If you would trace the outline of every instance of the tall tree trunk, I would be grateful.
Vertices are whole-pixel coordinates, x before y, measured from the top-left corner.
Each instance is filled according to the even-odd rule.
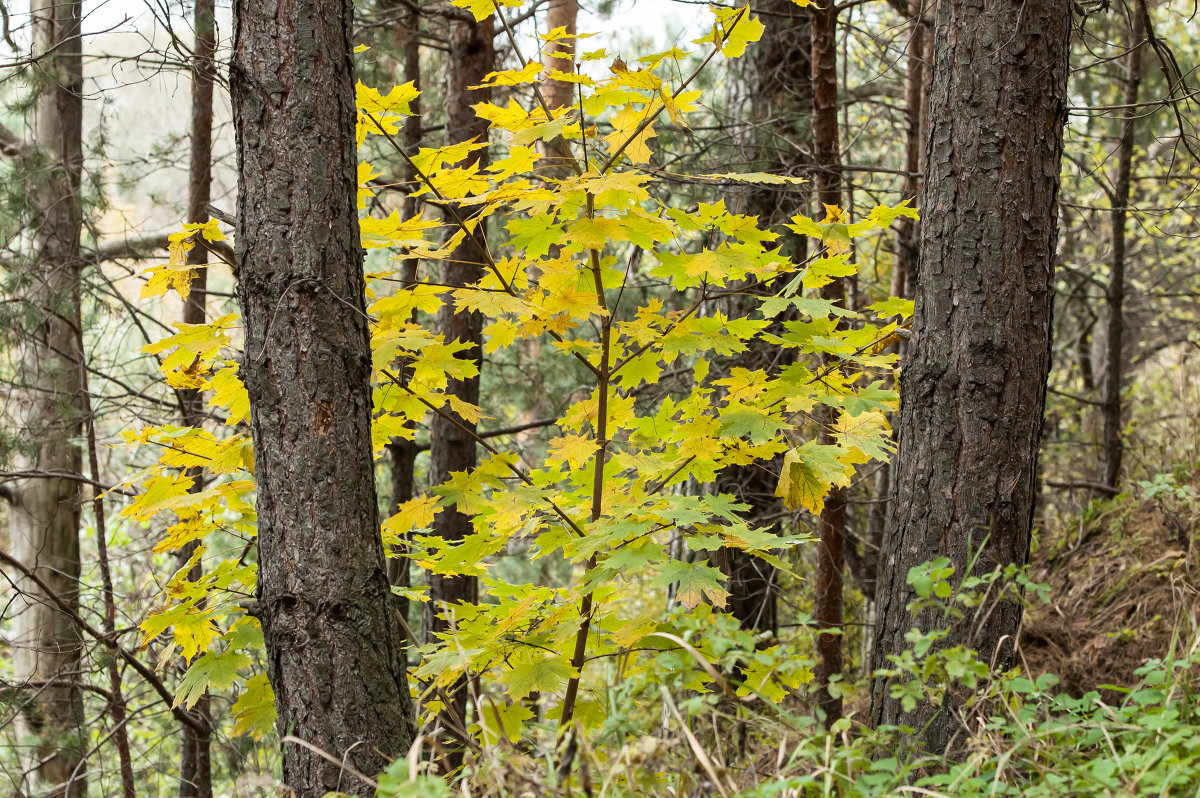
[[[925,8],[928,0],[910,0],[910,36],[906,51],[905,104],[905,175],[900,198],[919,205],[921,158],[924,127],[922,114],[925,83]],[[890,502],[891,484],[891,464],[885,461],[877,472],[861,562],[856,573],[867,599],[873,599],[878,573],[878,562],[884,538]],[[918,261],[919,229],[917,220],[902,216],[897,222],[894,244],[894,257],[890,295],[910,299]],[[904,352],[903,343],[888,348],[890,352]],[[871,631],[865,648],[870,649]],[[864,657],[863,664],[867,665],[868,658]]]
[[[743,117],[753,122],[740,145],[746,156],[742,158],[751,170],[799,176],[809,160],[806,150],[811,141],[812,86],[809,14],[790,0],[767,0],[755,7],[769,22],[759,42],[740,63],[745,66],[736,83],[730,105]],[[744,629],[774,634],[777,630],[777,580],[774,566],[742,550],[724,546],[715,553],[714,564],[728,576],[729,609]],[[754,464],[727,468],[717,478],[717,488],[751,507],[745,513],[746,522],[779,531],[781,503],[775,496],[773,469]],[[762,227],[775,226],[807,207],[806,190],[773,186],[754,187],[743,193],[747,213],[757,216]],[[779,359],[788,355],[779,348],[758,343],[740,356],[731,366],[753,369],[787,366]],[[807,238],[791,235],[781,240],[784,253],[803,262]],[[745,316],[751,303],[740,295],[730,299],[729,318]],[[746,289],[756,295],[775,291],[779,286],[765,286]]]
[[[370,776],[410,748],[414,731],[401,634],[393,613],[378,520],[371,439],[371,374],[363,263],[356,207],[355,105],[350,0],[243,0],[236,4],[231,82],[239,168],[237,258],[245,334],[244,378],[249,393],[258,491],[258,615],[263,625],[270,681],[275,693],[279,734],[293,736]],[[368,797],[373,789],[305,746],[284,744],[283,781],[301,798],[315,798],[335,789]]]
[[[490,89],[471,91],[467,87],[482,83],[484,76],[494,69],[494,16],[480,22],[455,20],[450,23],[450,48],[446,87],[447,141],[452,144],[476,138],[486,142],[488,134],[487,122],[477,117],[471,105],[490,100]],[[430,441],[430,485],[439,485],[450,478],[451,473],[473,469],[477,462],[474,425],[451,411],[446,416],[433,416]],[[425,625],[427,641],[450,630],[449,618],[455,604],[478,601],[478,580],[471,576],[448,577],[430,574],[430,601],[426,606]],[[455,311],[453,303],[446,301],[438,312],[438,329],[447,341],[470,341],[470,357],[482,365],[482,315],[476,312]],[[481,247],[484,230],[476,231],[476,241],[466,238],[442,265],[441,284],[448,286],[472,285],[482,277]],[[449,507],[435,518],[434,534],[448,541],[460,541],[473,530],[469,516]],[[466,721],[467,683],[464,678],[450,690],[447,712],[453,724]],[[451,379],[446,391],[473,405],[479,402],[479,376],[464,380]],[[450,744],[442,764],[443,769],[456,769],[462,760],[461,744]],[[464,166],[474,163],[487,166],[487,149],[476,151]]]
[[[417,454],[416,440],[396,438],[387,445],[391,460],[391,497],[392,507],[411,499],[415,492],[415,462]],[[421,89],[421,75],[419,35],[421,16],[414,10],[407,15],[403,35],[404,58],[403,65],[403,80]],[[410,103],[411,115],[404,119],[403,132],[403,143],[406,152],[415,153],[419,147],[423,132],[421,104],[419,96]],[[404,219],[411,219],[419,213],[420,201],[411,195],[417,188],[415,168],[406,162],[402,175],[407,195],[403,203],[402,215]],[[406,557],[393,557],[388,560],[388,577],[391,585],[406,587],[411,583],[411,561]],[[416,284],[419,258],[408,257],[401,264],[401,279],[406,287]],[[407,622],[409,610],[409,599],[396,595],[395,602],[398,612]],[[409,378],[406,371],[400,375],[401,379]]]
[[[827,688],[832,678],[841,676],[844,665],[842,634],[844,628],[843,605],[843,573],[847,503],[844,488],[834,488],[826,498],[818,523],[819,542],[814,605],[814,618],[822,631],[817,640],[818,664],[815,676],[817,702],[823,713],[827,729],[842,716],[842,702],[839,692]],[[822,206],[838,208],[843,204],[838,119],[837,7],[828,1],[821,8],[811,7],[813,110],[813,132],[817,193]],[[846,297],[842,278],[837,278],[820,289],[821,298],[843,304]],[[832,407],[823,413],[821,439],[822,444],[834,444],[831,430],[835,416]]]
[[[196,0],[193,19],[194,39],[191,73],[191,122],[187,222],[202,223],[208,220],[207,208],[211,199],[212,163],[213,90],[216,74],[215,57],[216,45],[215,0]],[[211,698],[206,690],[190,711],[201,723],[200,729],[185,724],[181,728],[181,760],[179,798],[212,798],[211,757]],[[188,264],[195,266],[188,296],[183,309],[183,323],[202,324],[206,321],[207,264],[211,257],[202,240],[188,255]],[[194,389],[184,389],[179,392],[184,426],[200,427],[204,422],[204,404],[201,392]],[[178,552],[181,566],[190,560],[200,542],[194,540]],[[200,492],[206,485],[198,468],[194,474],[192,492]],[[188,577],[197,582],[202,576],[201,566],[196,564]]]
[[[1108,310],[1106,343],[1105,396],[1102,411],[1104,423],[1103,440],[1105,459],[1104,484],[1112,488],[1117,486],[1123,458],[1121,390],[1123,386],[1124,310],[1126,255],[1126,222],[1131,194],[1132,165],[1136,139],[1137,106],[1140,86],[1143,43],[1145,37],[1144,18],[1140,8],[1132,8],[1125,66],[1122,133],[1117,153],[1117,172],[1111,197],[1112,210],[1110,216],[1112,246],[1110,263],[1111,272],[1106,294]]]
[[[84,414],[80,378],[83,359],[75,324],[80,278],[82,130],[81,0],[34,0],[31,9],[36,70],[43,78],[32,116],[35,141],[29,166],[32,170],[28,194],[33,212],[35,253],[12,287],[23,320],[17,367],[18,387],[10,402],[19,436],[13,456],[13,470],[80,474]],[[87,743],[79,676],[83,643],[77,629],[32,580],[17,577],[14,603],[13,674],[16,682],[36,685],[15,720],[16,734],[22,741],[22,766],[28,782],[22,788],[33,796],[83,796],[86,792],[84,753]],[[78,480],[37,477],[11,482],[9,519],[12,553],[69,606],[78,607],[80,564],[79,534],[81,495]]]
[[[579,8],[579,0],[550,0],[547,12],[547,34],[562,27],[569,36],[576,35],[576,24]],[[572,38],[568,38],[544,45],[543,62],[545,68],[567,73],[574,73],[574,57],[576,50],[576,41]],[[573,83],[567,81],[549,80],[543,84],[544,97],[549,108],[572,107],[575,103]]]
[[[913,333],[903,371],[894,511],[878,586],[878,632],[873,651],[873,668],[888,667],[887,657],[905,649],[904,633],[915,626],[925,632],[946,625],[941,613],[925,612],[913,620],[906,606],[914,596],[905,579],[910,568],[940,556],[948,556],[960,581],[975,556],[974,576],[1026,562],[1037,481],[1037,459],[1049,361],[1060,160],[1062,156],[1071,8],[1065,0],[1032,0],[1022,3],[965,3],[958,0],[939,0],[937,7],[920,254]],[[875,724],[904,724],[919,730],[915,740],[933,753],[948,752],[959,728],[954,715],[960,696],[951,690],[941,707],[925,703],[908,712],[889,694],[890,680],[877,678],[872,686],[872,718]],[[1010,663],[1020,622],[1020,606],[1007,601],[949,627],[939,647],[969,646],[1002,669]]]
[[[909,6],[912,17],[910,37],[906,52],[905,101],[905,173],[901,199],[916,203],[921,187],[923,132],[922,114],[926,75],[925,62],[925,10],[928,0],[911,0]],[[910,217],[901,217],[897,223],[895,242],[895,257],[890,294],[899,297],[911,297],[919,253],[918,222]]]

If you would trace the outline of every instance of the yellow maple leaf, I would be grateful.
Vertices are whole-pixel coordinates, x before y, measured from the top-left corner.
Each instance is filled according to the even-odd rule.
[[[440,501],[437,497],[423,494],[415,498],[399,504],[397,512],[384,521],[382,529],[385,544],[398,545],[408,533],[415,529],[423,529],[431,526],[435,517],[441,510]]]
[[[603,137],[612,155],[620,151],[635,164],[647,163],[653,154],[647,143],[650,138],[656,137],[653,126],[648,124],[638,133],[638,129],[646,119],[646,111],[628,104],[612,118],[612,124],[615,132]]]
[[[504,7],[517,7],[521,5],[522,0],[451,0],[451,4],[456,7],[465,9],[471,12],[477,22],[482,21],[494,13],[497,5]]]
[[[514,86],[539,82],[542,69],[542,63],[535,61],[529,61],[522,69],[497,71],[487,74],[481,84],[469,87],[473,89],[507,86]]]
[[[573,469],[581,468],[595,457],[597,447],[595,439],[589,435],[581,435],[572,434],[555,437],[549,443],[550,450],[547,456],[547,464],[552,465],[566,462]]]
[[[184,301],[190,295],[191,283],[195,273],[192,267],[172,265],[168,264],[151,268],[149,272],[149,276],[140,293],[139,298],[143,300],[148,298],[165,295],[169,290],[175,290]]]

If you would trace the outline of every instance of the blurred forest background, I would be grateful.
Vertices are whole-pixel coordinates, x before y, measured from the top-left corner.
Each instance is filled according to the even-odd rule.
[[[189,642],[144,627],[206,576],[205,590],[239,590],[239,569],[256,564],[254,541],[237,524],[170,546],[177,521],[135,503],[163,450],[136,431],[171,426],[247,432],[236,408],[211,404],[213,384],[165,377],[160,339],[239,311],[233,240],[240,174],[229,85],[234,10],[223,0],[5,0],[0,51],[0,539],[0,793],[15,795],[280,795],[280,749],[260,642],[241,650],[228,641],[248,625],[214,614]],[[1007,726],[977,726],[952,760],[974,762],[971,778],[928,785],[933,794],[985,794],[988,782],[1039,786],[1049,794],[1180,794],[1144,773],[1200,767],[1200,721],[1187,709],[1200,606],[1200,349],[1200,74],[1200,20],[1185,0],[1091,0],[1073,5],[1054,265],[1053,319],[1029,553],[1026,612],[1008,680],[987,698],[1015,708]],[[615,665],[591,687],[608,718],[555,777],[554,697],[530,691],[518,720],[535,730],[522,737],[485,719],[487,684],[431,698],[416,647],[406,647],[413,696],[439,702],[417,722],[427,741],[446,734],[445,703],[474,716],[472,733],[484,744],[458,773],[473,794],[629,794],[885,794],[929,764],[874,766],[890,744],[867,733],[878,599],[895,473],[883,456],[858,467],[844,490],[844,561],[822,579],[818,544],[780,548],[780,569],[741,551],[718,563],[729,594],[730,640],[749,633],[748,656],[704,649],[724,678],[744,677],[752,652],[780,644],[805,675],[759,701],[787,708],[788,720],[747,701],[683,704],[719,673],[679,679],[676,705],[649,680],[624,689]],[[920,226],[940,210],[922,205],[935,34],[935,0],[849,0],[820,9],[788,0],[751,0],[763,32],[740,59],[714,59],[689,87],[702,92],[685,128],[663,117],[644,173],[655,175],[654,202],[692,216],[714,201],[778,230],[798,213],[821,221],[831,195],[852,221],[909,199],[924,219],[901,218],[854,240],[852,273],[838,279],[849,312],[917,294]],[[689,0],[528,0],[500,8],[505,23],[483,23],[444,1],[360,0],[352,5],[355,78],[382,91],[413,81],[422,94],[393,136],[410,152],[463,141],[464,87],[493,71],[516,70],[554,28],[593,33],[566,54],[605,51],[601,59],[546,63],[601,78],[645,55],[684,49],[656,66],[674,86],[703,62],[712,11]],[[586,369],[529,340],[482,358],[477,397],[492,417],[479,425],[527,464],[544,463],[565,418],[588,391]],[[410,441],[391,439],[375,461],[380,519],[460,469],[431,419]],[[783,505],[776,492],[782,456],[769,467],[726,468],[715,479],[672,486],[681,495],[728,492],[744,503],[747,524],[813,541],[822,513]],[[379,219],[440,214],[390,140],[372,135],[359,152],[378,171],[362,214]],[[517,538],[490,556],[488,576],[503,584],[571,585],[582,567],[562,558],[535,558]],[[215,221],[231,240],[203,241],[188,252],[190,296],[148,291],[181,224]],[[421,563],[395,558],[388,565],[407,635],[429,642],[439,622],[415,597],[432,586]],[[1083,734],[1091,718],[1129,730],[1137,707],[1164,721],[1119,751]],[[764,346],[712,358],[714,377],[781,366],[784,349]],[[635,392],[639,408],[659,408],[694,372],[684,359]],[[380,795],[440,795],[441,780],[379,782]],[[834,158],[823,142],[813,102],[833,88]],[[494,106],[531,105],[529,86],[499,83],[489,90]],[[388,248],[367,249],[367,273],[410,268]],[[635,601],[673,607],[678,584],[649,585]],[[840,628],[837,678],[813,628]],[[803,181],[750,183],[688,176],[766,172]],[[1014,707],[1023,701],[1043,716],[1067,713],[1056,738]],[[453,741],[424,757],[449,772],[464,762]],[[1151,680],[1180,688],[1147,697],[1145,660],[1172,661]],[[573,106],[571,82],[545,81],[550,106]],[[799,234],[775,242],[800,262],[818,249]],[[1182,729],[1159,761],[1125,760]],[[911,337],[903,330],[878,349],[904,363]],[[213,500],[244,522],[254,507],[233,494]],[[502,160],[511,142],[493,129],[490,161]],[[250,477],[227,474],[199,479],[197,491]],[[675,559],[697,559],[677,535],[665,541]],[[641,247],[624,243],[616,254],[636,271]],[[1055,768],[1062,742],[1088,754]],[[734,294],[719,309],[730,319],[748,313]],[[1059,769],[1078,781],[1056,787],[1037,780]],[[898,389],[890,367],[878,369],[880,392]],[[637,287],[639,305],[659,296],[650,281]],[[227,351],[241,347],[240,326],[229,327]],[[585,775],[569,775],[576,755]]]

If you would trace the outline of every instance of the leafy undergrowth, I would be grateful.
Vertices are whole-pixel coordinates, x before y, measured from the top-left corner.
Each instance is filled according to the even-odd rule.
[[[894,730],[872,731],[847,722],[836,733],[826,734],[811,717],[781,711],[765,714],[701,697],[664,703],[663,722],[659,729],[630,730],[621,746],[597,737],[582,741],[571,789],[556,780],[552,752],[506,747],[490,749],[470,766],[464,778],[452,787],[428,775],[409,780],[407,762],[399,762],[381,782],[380,796],[532,796],[555,795],[620,796],[724,796],[796,798],[803,796],[1061,796],[1194,795],[1200,782],[1200,716],[1194,688],[1200,669],[1200,637],[1165,660],[1153,660],[1138,670],[1139,686],[1126,691],[1119,703],[1106,702],[1096,690],[1075,698],[1058,690],[1054,676],[1043,675],[1035,682],[1014,672],[980,688],[963,762],[954,765],[933,757],[903,756],[908,733]],[[681,718],[687,717],[688,732],[682,732]]]
[[[624,685],[614,692],[608,723],[574,742],[574,773],[568,786],[555,775],[568,745],[554,746],[550,725],[542,744],[500,744],[476,753],[454,784],[409,771],[408,762],[400,762],[380,781],[380,796],[725,796],[797,798],[804,796],[1054,796],[1197,795],[1200,782],[1200,632],[1194,622],[1198,584],[1195,539],[1200,520],[1196,495],[1188,482],[1161,478],[1109,502],[1096,503],[1070,526],[1042,538],[1029,575],[1049,585],[1048,601],[1031,608],[1022,650],[1024,668],[979,681],[961,715],[966,734],[957,763],[910,752],[911,730],[870,730],[852,716],[828,734],[812,716],[802,693],[774,706],[753,695],[723,695],[715,676],[708,692],[650,683]]]
[[[1200,550],[1196,546],[1200,525],[1200,501],[1196,491],[1200,478],[1199,472],[1189,478],[1160,476],[1108,501],[1094,503],[1078,516],[1041,535],[1030,568],[1031,579],[1050,586],[1050,602],[1031,607],[1025,618],[1022,652],[1029,673],[1056,673],[1062,680],[1060,688],[1077,697],[1095,688],[1110,701],[1118,695],[1106,685],[1128,688],[1138,683],[1137,671],[1148,657],[1165,657],[1180,629],[1194,628],[1200,605]]]

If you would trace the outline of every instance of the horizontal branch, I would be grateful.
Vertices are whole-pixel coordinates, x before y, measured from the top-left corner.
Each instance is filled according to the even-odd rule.
[[[26,471],[0,471],[0,491],[4,490],[4,483],[24,479],[60,479],[80,482],[100,489],[106,492],[116,492],[122,495],[136,495],[115,487],[97,482],[81,474],[67,471],[24,470]]]
[[[1044,484],[1049,487],[1064,489],[1085,489],[1111,496],[1115,496],[1121,493],[1120,489],[1105,484],[1088,481],[1070,481],[1044,480]]]
[[[556,424],[558,420],[557,418],[546,418],[498,429],[476,432],[477,437],[482,440],[502,436],[515,434],[530,430],[542,428]],[[426,451],[430,448],[430,443],[424,443],[413,446],[413,450],[417,452]]]
[[[14,568],[39,587],[43,592],[77,627],[123,660],[144,679],[159,696],[177,720],[198,732],[207,732],[207,726],[190,712],[177,706],[175,697],[153,670],[142,662],[117,641],[94,627],[81,617],[78,612],[65,601],[31,569],[0,548],[0,561]]]

